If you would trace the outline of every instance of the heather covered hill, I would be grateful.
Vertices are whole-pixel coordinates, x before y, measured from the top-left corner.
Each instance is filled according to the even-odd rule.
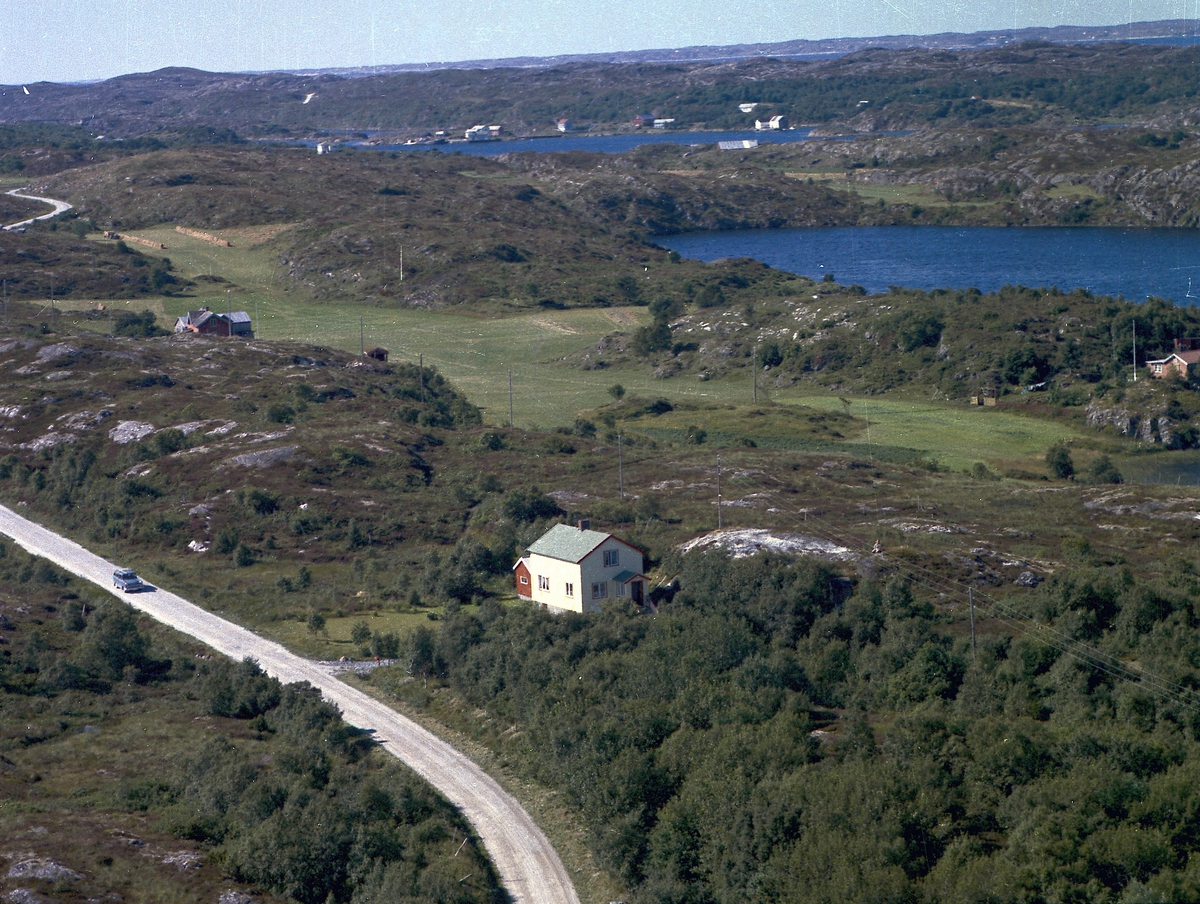
[[[1122,44],[1063,45],[1031,42],[994,49],[867,49],[822,62],[768,57],[676,63],[575,63],[545,68],[448,69],[382,74],[216,74],[184,69],[167,69],[84,85],[37,84],[27,96],[18,86],[0,90],[0,122],[46,122],[80,124],[96,135],[125,138],[156,134],[169,139],[190,134],[198,139],[227,130],[245,138],[304,136],[327,130],[383,130],[415,136],[442,128],[456,133],[480,122],[502,122],[511,134],[550,134],[559,116],[605,129],[624,128],[634,114],[647,112],[675,119],[675,128],[747,128],[762,112],[784,113],[794,122],[850,130],[919,129],[967,124],[990,127],[1024,123],[1056,128],[1082,122],[1145,121],[1163,116],[1190,117],[1197,111],[1195,85],[1200,53],[1196,48]],[[737,105],[750,101],[763,105],[753,114],[742,114]]]

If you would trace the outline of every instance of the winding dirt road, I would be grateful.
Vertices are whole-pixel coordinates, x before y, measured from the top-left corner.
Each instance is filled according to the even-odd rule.
[[[62,201],[43,197],[24,194],[22,189],[15,189],[7,192],[8,195],[28,200],[46,203],[52,205],[55,209],[50,213],[25,220],[17,223],[2,227],[6,231],[20,228],[41,220],[49,219],[73,208],[72,204]]]
[[[252,657],[271,675],[283,682],[306,681],[320,689],[325,698],[340,708],[347,723],[373,731],[375,738],[462,810],[478,833],[504,884],[516,904],[580,904],[567,872],[550,843],[523,808],[474,762],[423,728],[360,691],[347,686],[315,664],[291,652],[160,588],[128,595],[113,590],[111,579],[114,565],[69,540],[21,516],[7,507],[0,506],[0,532],[12,538],[23,548],[117,595],[157,620],[200,641],[235,660]]]

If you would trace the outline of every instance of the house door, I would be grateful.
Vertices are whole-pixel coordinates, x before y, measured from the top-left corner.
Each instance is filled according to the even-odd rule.
[[[633,581],[631,587],[631,596],[633,603],[640,606],[643,605],[643,583],[640,581]]]

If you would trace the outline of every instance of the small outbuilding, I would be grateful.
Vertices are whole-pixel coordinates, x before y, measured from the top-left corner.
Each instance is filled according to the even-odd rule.
[[[366,351],[365,353],[366,357],[385,363],[388,361],[389,352],[386,348],[376,347]]]
[[[609,598],[626,599],[639,606],[645,605],[647,578],[643,573],[644,555],[641,550],[610,534],[591,530],[589,522],[585,520],[576,525],[558,524],[533,543],[513,567],[516,590],[519,598],[542,604],[550,609],[583,613],[598,611],[602,603]]]

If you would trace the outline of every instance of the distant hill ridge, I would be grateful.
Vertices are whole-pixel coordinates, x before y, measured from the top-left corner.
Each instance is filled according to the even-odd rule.
[[[644,112],[670,120],[675,129],[727,130],[752,128],[755,116],[780,112],[793,122],[855,132],[944,128],[957,123],[1061,127],[1064,123],[1154,121],[1168,115],[1193,120],[1195,79],[1200,78],[1200,47],[1200,21],[1180,20],[1104,27],[1064,27],[925,36],[899,36],[781,43],[308,72],[214,73],[175,67],[87,84],[39,84],[0,87],[0,124],[55,123],[82,130],[70,140],[86,142],[148,136],[167,141],[222,143],[243,139],[294,140],[349,132],[388,131],[395,140],[428,138],[438,131],[455,138],[477,123],[501,123],[507,137],[555,134],[555,121],[564,118],[597,130],[628,130],[631,116]],[[973,102],[976,97],[1006,105],[1004,110]],[[760,104],[753,115],[741,107]]]
[[[998,30],[969,33],[946,32],[933,35],[901,35],[811,40],[801,39],[780,42],[724,45],[710,45],[540,57],[520,57],[329,69],[295,70],[293,74],[375,75],[396,72],[413,72],[443,69],[537,68],[579,63],[619,64],[624,63],[670,63],[739,60],[761,57],[814,58],[837,56],[869,48],[890,49],[983,49],[1030,42],[1081,44],[1113,42],[1164,43],[1174,44],[1189,39],[1200,42],[1200,19],[1177,19],[1104,26],[1061,26]]]

